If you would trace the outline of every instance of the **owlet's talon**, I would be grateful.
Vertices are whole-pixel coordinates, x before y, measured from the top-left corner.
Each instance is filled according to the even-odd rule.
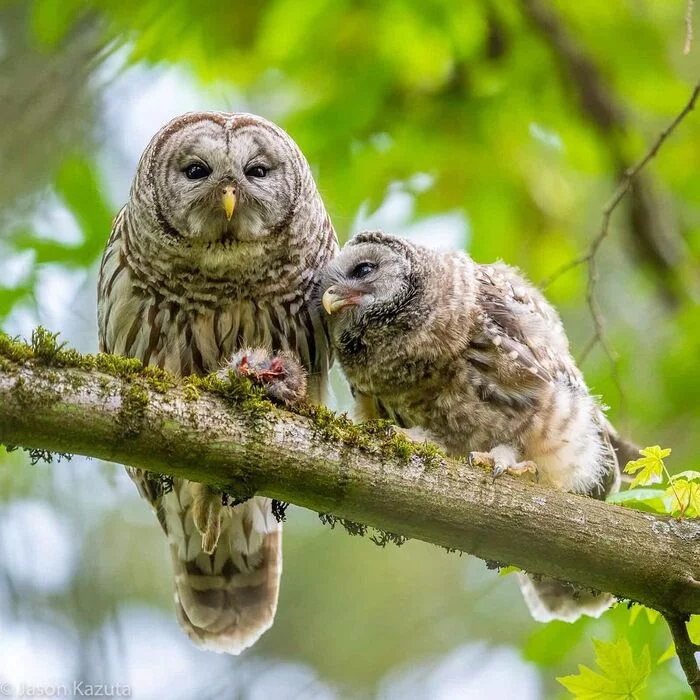
[[[495,469],[496,467],[496,461],[490,453],[486,452],[479,452],[473,451],[468,454],[468,464],[472,467],[485,467]]]
[[[538,479],[538,469],[536,463],[530,460],[518,462],[510,461],[510,453],[506,452],[504,459],[504,450],[497,451],[497,456],[489,452],[470,452],[468,456],[468,462],[470,466],[491,468],[493,481],[507,473],[518,476],[532,474],[537,481]]]
[[[500,477],[508,471],[508,466],[502,462],[495,462],[492,472],[492,482],[495,482]]]
[[[299,361],[293,353],[286,351],[273,354],[264,348],[246,348],[237,352],[217,374],[221,378],[226,379],[230,372],[249,379],[264,388],[268,398],[284,404],[294,404],[305,398],[307,385],[306,374]]]
[[[530,474],[532,474],[536,482],[539,477],[537,466],[535,462],[528,460],[509,464],[497,461],[493,469],[493,481],[500,477],[506,473],[516,476],[524,476]]]

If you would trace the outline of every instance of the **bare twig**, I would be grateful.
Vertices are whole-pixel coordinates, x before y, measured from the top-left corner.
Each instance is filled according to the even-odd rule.
[[[700,645],[693,643],[689,636],[686,623],[687,618],[683,616],[665,613],[664,617],[669,627],[680,663],[688,683],[696,698],[700,698],[700,669],[698,666],[695,655],[700,649]]]
[[[632,186],[634,179],[640,172],[657,154],[663,144],[683,120],[693,109],[700,94],[700,81],[697,82],[692,91],[690,98],[682,109],[669,125],[661,131],[643,158],[632,167],[626,170],[616,190],[603,209],[603,217],[600,231],[593,240],[587,252],[567,263],[558,270],[541,282],[541,287],[546,288],[564,274],[585,263],[590,264],[595,257],[604,239],[608,236],[611,216]]]
[[[685,19],[686,21],[686,35],[683,53],[688,56],[692,48],[693,34],[693,22],[694,0],[688,0]]]
[[[549,3],[538,0],[520,0],[524,13],[550,47],[556,59],[556,67],[563,73],[562,83],[564,91],[574,94],[582,114],[597,130],[619,177],[633,166],[626,153],[626,135],[631,127],[624,105],[612,89],[583,44],[568,29]],[[688,290],[679,275],[679,266],[684,262],[687,246],[666,203],[659,195],[652,177],[645,173],[638,177],[630,194],[628,213],[628,228],[635,252],[649,265],[648,269],[654,273],[664,302],[674,307]],[[577,266],[576,260],[567,270]]]
[[[626,170],[617,188],[604,207],[601,227],[586,253],[571,261],[541,283],[544,289],[565,273],[585,263],[588,263],[588,274],[586,298],[594,326],[594,333],[579,357],[579,362],[583,362],[594,347],[599,343],[610,361],[612,377],[619,395],[621,412],[623,412],[624,395],[619,376],[619,358],[607,339],[604,327],[604,319],[595,294],[595,289],[598,278],[597,255],[602,244],[609,234],[610,222],[613,213],[633,185],[635,179],[642,170],[656,155],[666,140],[694,107],[700,93],[700,80],[695,86],[687,103],[669,125],[661,131],[644,156],[632,167]]]

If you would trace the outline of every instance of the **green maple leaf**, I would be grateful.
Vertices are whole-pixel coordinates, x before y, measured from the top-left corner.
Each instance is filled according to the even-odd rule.
[[[635,622],[642,610],[646,613],[646,616],[650,624],[655,624],[659,617],[660,613],[657,611],[642,605],[634,605],[630,610],[629,619],[629,623],[631,626]]]
[[[651,667],[650,656],[648,646],[644,646],[638,663],[633,659],[631,647],[624,637],[615,642],[607,642],[593,639],[597,664],[601,672],[596,672],[585,666],[579,665],[579,674],[556,678],[570,692],[576,700],[639,700],[641,692],[646,686]]]
[[[640,450],[641,458],[630,462],[624,468],[624,473],[636,474],[629,488],[631,489],[638,485],[644,485],[661,482],[665,466],[663,460],[671,454],[671,448],[663,449],[656,445]]]
[[[672,514],[678,513],[682,516],[697,517],[700,513],[700,484],[683,478],[674,478],[671,485],[666,490],[667,495],[673,496],[673,505]]]

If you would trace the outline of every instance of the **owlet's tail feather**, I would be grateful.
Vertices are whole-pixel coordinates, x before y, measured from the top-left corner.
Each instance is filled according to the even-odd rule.
[[[573,622],[583,615],[597,618],[605,612],[613,603],[615,599],[608,593],[595,593],[576,589],[573,585],[553,579],[543,577],[536,580],[525,574],[518,573],[518,577],[522,595],[533,618],[539,622],[549,622],[553,620],[559,620],[567,622]]]
[[[582,590],[571,584],[547,577],[532,577],[526,574],[517,574],[522,594],[532,617],[537,621],[545,623],[554,620],[573,622],[583,615],[598,618],[615,603],[614,597],[608,593]],[[618,492],[620,485],[620,465],[624,465],[637,449],[632,443],[620,437],[607,419],[603,419],[603,439],[609,445],[607,468],[601,476],[600,483],[593,485],[585,495],[603,501],[609,493]]]

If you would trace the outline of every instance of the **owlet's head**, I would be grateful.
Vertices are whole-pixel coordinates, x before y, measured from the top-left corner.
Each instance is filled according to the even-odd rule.
[[[150,217],[151,225],[147,230],[166,238],[171,245],[184,244],[189,248],[205,247],[211,250],[219,246],[235,251],[237,244],[261,240],[284,232],[294,215],[298,200],[303,190],[315,189],[306,161],[297,146],[283,130],[263,118],[243,113],[192,112],[174,119],[156,134],[143,154],[132,189],[130,206],[136,215]]]
[[[422,297],[428,252],[415,246],[406,240],[375,231],[358,233],[323,272],[321,285],[322,303],[327,315],[333,343],[339,348],[351,338],[357,340],[370,329],[387,329],[400,325],[404,331],[420,321]]]

